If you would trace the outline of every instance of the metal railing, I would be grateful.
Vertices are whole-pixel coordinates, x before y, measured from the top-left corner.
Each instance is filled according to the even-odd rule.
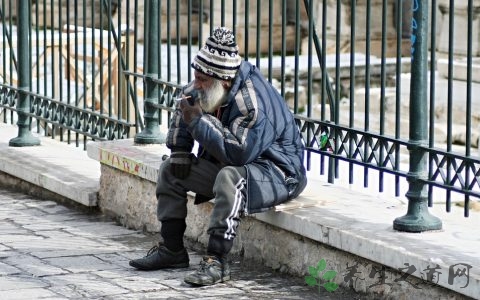
[[[18,122],[20,136],[11,142],[12,146],[37,143],[29,134],[29,129],[70,142],[72,133],[78,146],[82,141],[135,137],[136,143],[162,143],[165,136],[158,125],[166,125],[174,106],[173,99],[181,86],[192,79],[191,59],[215,26],[227,26],[233,29],[243,58],[254,63],[279,90],[293,111],[307,147],[306,164],[309,169],[318,170],[334,183],[345,175],[351,185],[360,178],[364,187],[378,185],[378,192],[385,192],[386,186],[393,186],[395,197],[405,193],[409,201],[408,213],[394,221],[394,228],[403,231],[422,231],[442,228],[441,221],[428,213],[428,206],[444,201],[447,212],[452,209],[452,203],[463,204],[465,217],[469,215],[469,204],[480,197],[478,146],[477,128],[480,118],[474,93],[478,86],[472,67],[480,51],[472,28],[478,25],[478,9],[472,0],[459,2],[431,0],[338,1],[172,0],[78,1],[40,0],[11,9],[17,1],[3,0],[0,7],[2,22],[0,116],[4,122]],[[462,36],[454,28],[463,23],[469,30]]]

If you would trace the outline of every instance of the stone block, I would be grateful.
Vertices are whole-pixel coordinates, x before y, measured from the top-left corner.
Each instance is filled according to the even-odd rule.
[[[109,166],[102,164],[101,169],[99,200],[99,207],[105,213],[112,216],[116,216],[117,221],[128,228],[141,229],[152,232],[159,231],[160,225],[156,217],[157,203],[155,193],[155,183],[124,172],[120,172]]]
[[[286,12],[283,14],[282,1],[261,1],[259,9],[257,1],[244,1],[237,1],[237,7],[234,9],[233,5],[226,4],[223,9],[225,25],[227,27],[236,29],[236,39],[239,46],[240,54],[243,55],[247,52],[246,47],[248,43],[248,52],[249,56],[253,56],[258,53],[267,54],[271,46],[273,53],[280,53],[282,50],[282,16],[285,15],[287,25],[285,34],[286,42],[286,51],[293,54],[295,43],[295,25],[295,11],[296,7],[295,1],[287,0],[286,5]],[[213,1],[206,1],[202,11],[206,14],[214,13],[209,16],[208,26],[204,26],[203,34],[207,39],[210,26],[220,26],[220,21],[222,13],[221,0],[215,0]],[[300,20],[306,20],[307,16],[303,4],[300,5],[301,13]],[[272,25],[272,44],[269,43],[269,29]],[[257,46],[257,30],[260,34],[260,44]],[[260,8],[260,22],[257,17],[257,13]],[[245,16],[249,16],[247,25]],[[304,35],[303,29],[300,34]],[[248,3],[248,10],[245,4]]]
[[[249,56],[256,55],[257,53],[264,54],[268,54],[271,49],[275,53],[281,53],[282,49],[282,27],[277,25],[273,26],[272,37],[272,44],[269,43],[269,29],[268,25],[262,25],[259,30],[260,34],[260,44],[257,45],[257,35],[258,27],[254,26],[248,26],[248,38],[246,28],[238,25],[237,30],[237,34],[236,38],[240,54],[245,55],[248,46],[248,52]],[[285,35],[286,41],[286,47],[285,51],[292,54],[295,50],[295,26],[287,26]]]
[[[359,1],[352,10],[351,1],[341,1],[340,14],[340,28],[337,31],[337,7],[337,1],[328,0],[326,6],[326,16],[328,16],[326,23],[326,33],[322,35],[323,9],[322,1],[318,1],[314,7],[314,20],[319,38],[325,35],[327,39],[327,53],[334,54],[338,46],[341,53],[346,53],[351,51],[351,37],[352,17],[355,16],[355,52],[360,53],[366,53],[367,31],[367,25],[370,24],[370,47],[371,54],[380,57],[383,30],[382,26],[383,0],[371,0],[370,12],[371,16],[370,23],[367,22],[367,6],[365,1]],[[392,57],[396,56],[397,35],[396,20],[396,13],[399,8],[396,1],[390,0],[386,3],[386,43],[387,50],[386,57]],[[408,1],[404,1],[402,5],[402,27],[398,31],[402,36],[402,41],[401,50],[402,56],[410,56],[410,28],[412,13]],[[302,44],[302,53],[306,55],[307,51],[308,40],[305,37]],[[340,34],[340,45],[336,46],[336,40],[337,32]]]
[[[161,40],[164,42],[168,41],[168,37],[172,43],[178,40],[182,43],[188,43],[189,31],[190,29],[190,36],[194,42],[198,39],[201,28],[199,25],[199,21],[200,19],[198,14],[192,14],[190,18],[190,22],[191,26],[188,28],[188,14],[184,13],[178,15],[179,22],[180,26],[176,26],[177,22],[177,14],[164,14],[162,11],[161,17],[161,29],[160,27],[161,35]],[[167,36],[169,33],[170,37]],[[170,27],[167,25],[170,24]]]
[[[31,15],[32,25],[42,27],[60,29],[65,25],[74,25],[91,28],[107,28],[110,20],[109,15],[114,16],[117,10],[118,2],[117,0],[112,0],[110,6],[110,14],[108,11],[108,7],[101,5],[105,1],[96,0],[62,1],[59,6],[59,2],[54,0],[46,0],[44,1],[39,1],[32,5]]]
[[[452,37],[453,49],[454,55],[467,55],[467,47],[468,39],[467,35],[468,21],[468,5],[467,1],[456,1],[453,8],[453,23],[454,33]],[[450,5],[450,1],[444,0],[439,1],[440,18],[439,26],[439,32],[437,36],[437,50],[441,52],[448,53],[449,49],[450,35],[449,37],[450,15],[451,8]],[[480,56],[480,1],[474,0],[473,3],[473,17],[471,29],[472,31],[472,56]]]

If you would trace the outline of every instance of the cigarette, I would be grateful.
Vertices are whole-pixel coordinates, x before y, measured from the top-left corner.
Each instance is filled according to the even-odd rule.
[[[174,99],[174,100],[178,102],[184,99],[188,99],[192,97],[189,95],[187,96],[178,98]]]

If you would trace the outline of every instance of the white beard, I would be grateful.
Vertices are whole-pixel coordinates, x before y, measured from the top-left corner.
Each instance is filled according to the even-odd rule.
[[[207,90],[199,91],[199,97],[200,105],[205,112],[212,113],[216,111],[224,102],[227,94],[227,92],[224,88],[220,80],[214,79],[212,86]]]

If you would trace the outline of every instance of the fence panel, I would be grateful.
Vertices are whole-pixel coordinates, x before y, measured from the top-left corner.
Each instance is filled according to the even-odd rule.
[[[29,98],[31,109],[26,114],[34,131],[69,142],[74,139],[78,145],[82,141],[135,137],[137,142],[160,142],[158,125],[166,125],[174,106],[173,99],[183,84],[192,80],[191,60],[215,26],[227,26],[233,29],[243,58],[255,64],[281,93],[294,113],[307,147],[306,166],[335,183],[357,185],[401,197],[412,192],[412,180],[421,186],[414,198],[421,201],[428,198],[428,204],[445,203],[447,212],[455,205],[464,206],[464,216],[469,216],[469,207],[480,198],[478,146],[479,104],[474,96],[479,88],[476,69],[479,54],[478,7],[475,1],[423,1],[376,0],[354,1],[306,0],[302,1],[208,0],[83,0],[37,0],[29,3],[28,38],[30,80],[27,91],[19,88],[18,31],[17,1],[2,0],[0,7],[2,17],[0,84],[0,116],[3,122],[17,122],[18,96]],[[427,43],[427,55],[420,60],[427,65],[427,81],[417,88],[426,91],[419,104],[412,100],[411,81],[413,76],[412,44],[423,38]],[[420,3],[428,18],[426,34],[415,36],[415,12]],[[426,136],[414,141],[417,126],[426,126]],[[413,163],[423,164],[423,156],[427,156],[426,169],[416,173]]]

